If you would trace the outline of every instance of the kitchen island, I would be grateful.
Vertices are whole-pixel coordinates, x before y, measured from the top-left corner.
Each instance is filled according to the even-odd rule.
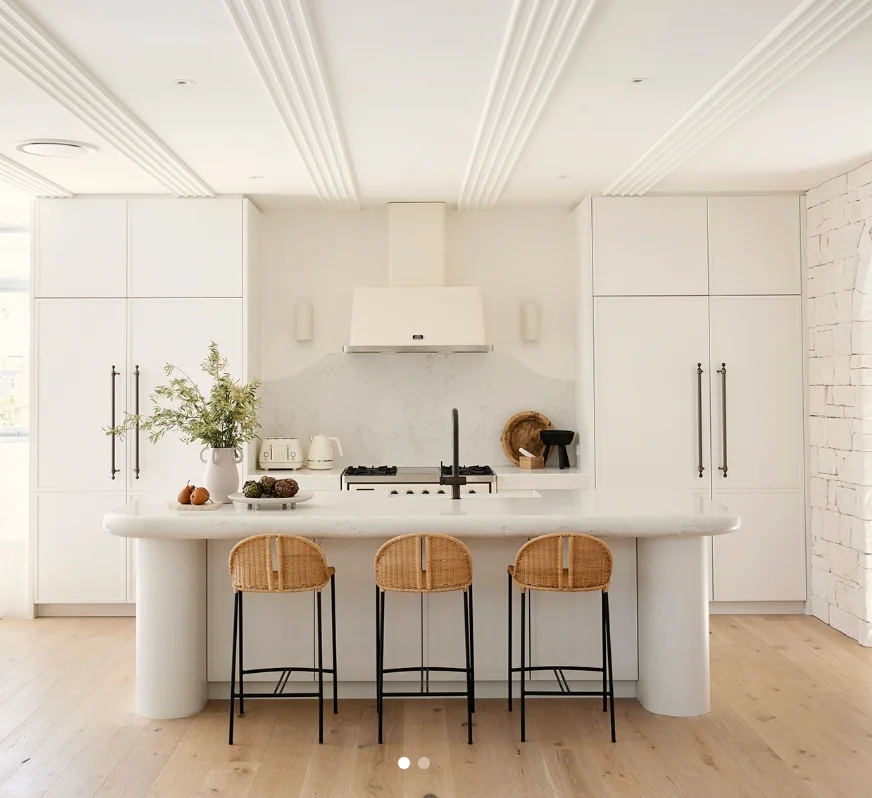
[[[457,502],[443,496],[413,497],[324,491],[292,510],[254,510],[230,505],[214,511],[176,512],[157,499],[134,501],[104,517],[107,533],[137,540],[137,712],[149,718],[180,718],[199,712],[210,696],[225,695],[229,673],[232,596],[226,558],[232,545],[251,534],[294,533],[317,541],[336,570],[339,696],[374,695],[374,657],[373,554],[385,539],[409,532],[440,532],[457,536],[472,548],[474,564],[477,693],[483,696],[505,694],[507,585],[506,568],[525,539],[553,532],[586,532],[602,538],[613,548],[615,563],[611,592],[615,677],[623,695],[635,695],[650,712],[678,716],[703,715],[710,707],[708,616],[709,564],[706,537],[735,531],[741,522],[723,506],[690,493],[679,494],[566,490],[469,496]],[[389,599],[386,658],[433,665],[457,658],[463,640],[451,594],[425,597],[392,595]],[[598,665],[598,602],[586,595],[534,594],[532,653],[537,662],[570,664],[584,658]],[[297,663],[312,652],[311,598],[303,596],[252,595],[246,606],[246,660],[265,659],[267,665]]]

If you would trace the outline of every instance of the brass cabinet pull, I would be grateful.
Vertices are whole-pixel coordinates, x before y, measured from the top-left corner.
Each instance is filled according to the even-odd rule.
[[[722,464],[718,470],[722,471],[722,474],[725,479],[728,475],[727,434],[727,389],[726,385],[727,379],[727,375],[726,364],[722,362],[722,366],[717,373],[722,375]]]
[[[111,367],[111,426],[113,429],[116,425],[116,379],[120,372],[116,371],[114,364]],[[111,477],[113,481],[117,473],[121,470],[116,467],[116,435],[113,433],[111,437]]]
[[[703,370],[700,362],[697,365],[697,399],[698,421],[698,474],[699,478],[703,478],[705,468],[703,464],[703,429],[702,406],[702,382]]]
[[[140,426],[139,422],[140,406],[140,370],[137,364],[134,371],[135,383],[135,414],[137,418],[135,426],[135,463],[133,471],[136,479],[140,479]]]

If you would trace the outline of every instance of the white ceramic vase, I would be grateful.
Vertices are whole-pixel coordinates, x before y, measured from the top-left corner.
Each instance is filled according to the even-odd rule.
[[[200,454],[201,460],[206,464],[203,479],[203,485],[208,491],[212,500],[216,502],[228,502],[230,493],[239,491],[240,478],[238,466],[242,459],[241,453],[236,448],[217,448],[205,447]]]

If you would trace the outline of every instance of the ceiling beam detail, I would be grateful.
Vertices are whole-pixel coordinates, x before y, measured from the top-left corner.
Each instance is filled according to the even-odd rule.
[[[519,157],[596,4],[596,0],[515,0],[490,87],[471,156],[460,192],[458,207],[462,209],[484,209],[493,207],[501,195]]]
[[[74,195],[69,191],[5,156],[0,155],[0,180],[36,197],[70,198]]]
[[[804,0],[690,108],[603,192],[607,195],[643,195],[660,182],[871,15],[872,0]]]
[[[277,110],[306,167],[321,201],[326,207],[355,209],[360,207],[358,188],[338,118],[331,97],[309,11],[304,0],[225,0],[226,5]]]
[[[173,193],[181,197],[210,197],[215,195],[211,188],[65,50],[12,0],[0,0],[0,57],[42,89],[56,101]]]

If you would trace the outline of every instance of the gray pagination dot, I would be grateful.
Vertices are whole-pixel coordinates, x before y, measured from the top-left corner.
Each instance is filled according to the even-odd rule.
[[[419,768],[425,770],[429,768],[431,763],[428,757],[424,756],[424,757],[419,758],[417,763]]]

